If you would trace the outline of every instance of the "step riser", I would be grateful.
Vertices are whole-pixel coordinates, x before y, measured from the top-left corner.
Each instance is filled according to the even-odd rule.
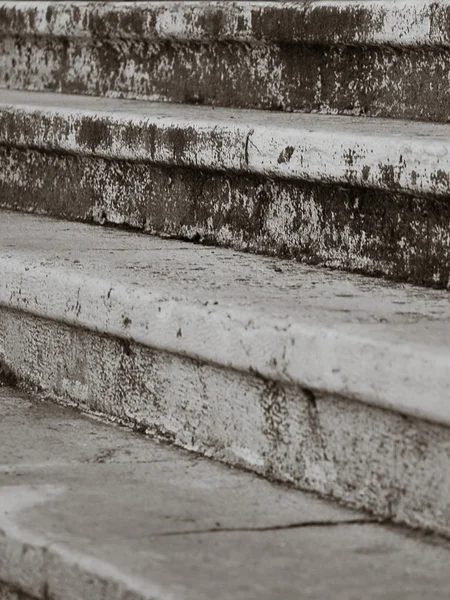
[[[429,3],[418,0],[414,2],[314,2],[303,4],[263,2],[184,2],[141,2],[137,7],[114,2],[75,6],[65,2],[31,3],[3,2],[0,6],[0,85],[26,89],[55,90],[88,94],[114,94],[171,101],[283,110],[302,110],[405,117],[448,121],[448,75],[450,63],[449,12],[446,2]]]
[[[421,49],[402,49],[371,47],[333,47],[298,44],[274,45],[174,43],[169,42],[152,44],[134,40],[104,40],[98,41],[43,38],[5,38],[0,40],[0,86],[4,88],[115,96],[174,102],[261,109],[349,114],[448,121],[450,114],[448,103],[450,59],[450,49],[435,48]]]
[[[295,258],[302,261],[427,285],[447,286],[450,274],[450,241],[447,234],[450,223],[450,208],[445,199],[418,198],[404,194],[359,188],[286,181],[153,165],[14,149],[1,147],[0,152],[0,207],[80,221],[126,225],[151,233],[178,237],[260,253]]]
[[[281,481],[287,481],[302,489],[311,490],[409,525],[430,528],[446,535],[450,535],[450,521],[448,509],[448,481],[441,475],[450,469],[450,433],[446,428],[327,394],[318,394],[212,366],[128,342],[38,318],[3,308],[0,312],[0,357],[4,365],[12,369],[21,381],[60,401],[73,402],[85,410],[98,412],[123,421],[182,447]]]
[[[414,122],[350,118],[339,116],[270,113],[155,103],[54,94],[2,91],[0,95],[0,145],[26,149],[52,150],[58,152],[171,166],[190,167],[222,172],[250,173],[265,177],[365,187],[446,199],[450,193],[450,145],[447,126]]]
[[[397,47],[439,46],[450,47],[448,24],[450,23],[450,8],[447,0],[438,0],[432,3],[425,0],[367,0],[363,3],[352,0],[313,0],[307,4],[280,0],[209,1],[153,1],[76,3],[70,1],[56,0],[43,3],[39,0],[24,2],[9,0],[0,2],[0,32],[2,36],[79,38],[84,39],[139,39],[153,42],[166,41],[262,43],[267,40],[280,43],[294,43],[303,42],[326,45],[385,45]]]

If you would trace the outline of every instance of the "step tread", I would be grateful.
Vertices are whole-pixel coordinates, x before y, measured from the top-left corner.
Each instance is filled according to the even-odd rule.
[[[310,267],[295,263],[132,233],[2,211],[0,225],[0,303],[8,307],[132,340],[145,345],[305,387],[334,393],[450,424],[450,404],[447,399],[450,385],[448,338],[450,334],[450,305],[448,292],[425,289]]]
[[[253,109],[214,107],[189,104],[175,104],[163,102],[151,102],[147,100],[75,95],[52,92],[46,92],[0,89],[0,106],[2,110],[19,111],[26,110],[40,112],[58,113],[69,116],[79,113],[95,114],[101,117],[102,113],[118,120],[139,118],[157,121],[170,119],[181,125],[191,121],[224,127],[236,128],[240,126],[251,128],[259,128],[315,131],[381,138],[386,137],[393,138],[430,139],[438,141],[447,141],[450,129],[450,124],[432,123],[411,120],[374,117],[364,117],[296,112],[265,111]]]
[[[0,459],[0,587],[5,584],[38,600],[48,597],[98,600],[147,599],[182,600],[278,598],[286,600],[301,598],[368,598],[375,600],[388,597],[415,599],[429,597],[447,599],[449,580],[448,566],[449,550],[446,542],[430,544],[421,535],[375,523],[369,516],[334,505],[311,495],[269,483],[253,475],[233,470],[109,425],[14,390],[0,387],[0,434],[4,451]]]
[[[450,187],[450,125],[422,123],[411,121],[295,113],[280,113],[252,110],[201,107],[106,98],[97,98],[36,92],[4,91],[0,92],[0,144],[29,148],[37,148],[127,160],[148,161],[159,164],[250,173],[266,176],[386,189],[422,195],[448,195]]]

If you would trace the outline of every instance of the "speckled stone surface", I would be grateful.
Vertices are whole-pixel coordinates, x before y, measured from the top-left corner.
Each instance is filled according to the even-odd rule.
[[[330,116],[292,115],[174,105],[60,95],[1,91],[0,95],[0,203],[2,207],[47,214],[58,217],[131,226],[144,231],[284,257],[292,257],[304,262],[446,288],[450,274],[449,207],[448,203],[450,167],[449,125]]]
[[[325,2],[138,2],[77,3],[67,2],[0,2],[0,86],[10,88],[127,97],[164,101],[264,109],[414,118],[447,122],[450,114],[448,102],[450,57],[448,28],[449,14],[447,1],[354,2],[333,0]]]

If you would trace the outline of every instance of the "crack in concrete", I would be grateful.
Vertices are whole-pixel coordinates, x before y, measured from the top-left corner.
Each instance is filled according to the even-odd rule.
[[[101,456],[100,458],[96,457],[72,461],[47,461],[40,463],[24,463],[8,464],[4,465],[0,464],[0,475],[16,474],[23,471],[51,469],[72,468],[81,466],[103,464],[125,465],[132,466],[139,464],[149,464],[169,462],[172,464],[175,462],[173,458],[161,459],[135,460],[131,459],[127,460],[109,460]]]
[[[249,163],[249,149],[250,139],[254,132],[254,131],[253,127],[247,134],[245,141],[245,147],[244,151],[245,165],[248,169]]]
[[[122,464],[126,465],[147,464],[160,463],[169,462],[173,464],[174,462],[180,459],[174,459],[173,457],[165,459],[132,460],[134,459],[130,458],[131,459],[115,460],[111,455],[111,461],[106,453],[102,455],[83,461],[80,461],[78,464]],[[70,463],[72,464],[76,464],[78,463]]]
[[[345,525],[381,524],[385,521],[375,518],[356,518],[336,521],[305,521],[297,523],[292,523],[281,525],[274,525],[255,527],[218,527],[206,529],[178,531],[170,531],[157,534],[152,534],[151,537],[167,537],[189,535],[216,533],[229,533],[237,532],[241,533],[252,532],[263,532],[278,531],[314,527],[333,527]]]

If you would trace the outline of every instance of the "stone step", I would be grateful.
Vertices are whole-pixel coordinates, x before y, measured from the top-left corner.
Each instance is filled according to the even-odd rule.
[[[448,563],[450,554],[448,541],[377,523],[368,515],[342,508],[308,494],[268,483],[252,474],[240,472],[109,425],[79,415],[76,411],[0,386],[0,530],[0,598],[7,600],[170,600],[231,600],[325,599],[416,600],[427,598],[446,600],[450,581]]]
[[[384,518],[450,535],[449,471],[450,467],[450,351],[450,304],[447,292],[402,285],[282,261],[110,229],[2,211],[0,223],[0,359],[3,376],[38,390],[44,395],[108,417],[192,451],[325,495]]]
[[[446,287],[450,273],[450,240],[448,234],[450,219],[450,125],[339,116],[275,113],[235,109],[220,109],[102,98],[10,91],[1,91],[0,96],[0,207],[72,219],[131,226],[148,232],[268,254],[415,283]]]
[[[450,116],[449,103],[450,38],[449,33],[450,5],[448,0],[429,1],[425,0],[314,0],[306,2],[241,1],[233,2],[69,2],[59,0],[47,2],[0,1],[0,86],[8,88],[128,97],[164,101],[250,108],[414,118],[447,122]]]

